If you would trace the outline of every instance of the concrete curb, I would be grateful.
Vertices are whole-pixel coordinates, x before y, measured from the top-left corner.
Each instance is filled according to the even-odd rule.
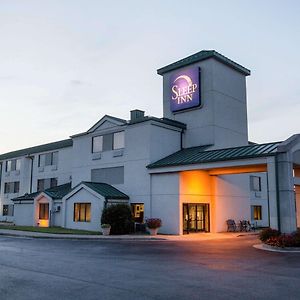
[[[253,245],[253,247],[257,249],[271,252],[288,253],[300,253],[300,248],[297,247],[293,248],[289,247],[285,248],[280,248],[274,247],[267,245],[261,244]]]
[[[92,235],[81,235],[59,234],[49,234],[34,232],[19,232],[21,231],[12,232],[12,230],[9,230],[9,232],[3,232],[3,230],[0,231],[0,236],[20,237],[27,238],[47,239],[76,240],[85,240],[100,241],[104,240],[108,241],[112,241],[116,240],[120,241],[166,241],[167,239],[159,237],[135,236],[114,236]]]

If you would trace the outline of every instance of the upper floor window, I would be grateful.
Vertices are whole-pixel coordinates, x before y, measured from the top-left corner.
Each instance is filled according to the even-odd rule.
[[[4,188],[4,192],[5,194],[14,193],[19,193],[20,187],[20,182],[5,182]]]
[[[124,131],[119,131],[121,132],[117,132],[109,134],[98,136],[93,137],[92,142],[92,151],[93,153],[105,151],[120,149],[124,148],[125,142],[124,135]]]
[[[19,159],[12,159],[14,160],[10,160],[6,161],[6,172],[14,171],[19,170],[20,170],[21,162],[21,160]]]
[[[257,176],[250,176],[250,190],[253,191],[261,191],[261,177]]]
[[[38,179],[37,184],[37,190],[38,192],[43,191],[50,188],[58,186],[57,185],[57,178],[48,178],[44,179]]]
[[[124,184],[124,166],[119,166],[121,167],[112,167],[106,168],[92,169],[91,172],[91,181],[96,182],[100,182],[110,184]]]
[[[53,165],[57,165],[58,161],[58,151],[54,151],[56,152],[53,152],[42,154],[39,155],[38,166],[40,167]]]

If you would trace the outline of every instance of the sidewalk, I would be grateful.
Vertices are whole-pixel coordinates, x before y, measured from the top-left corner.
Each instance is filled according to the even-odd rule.
[[[234,233],[230,232],[222,233],[200,233],[184,235],[163,235],[151,236],[146,234],[144,235],[112,235],[108,236],[98,235],[87,235],[65,234],[55,234],[35,232],[4,229],[0,229],[0,235],[9,236],[23,237],[28,238],[35,238],[58,239],[62,239],[85,240],[113,240],[136,241],[199,241],[217,239],[225,239],[236,238],[240,236],[253,235],[258,234],[255,232],[240,233],[236,232]]]

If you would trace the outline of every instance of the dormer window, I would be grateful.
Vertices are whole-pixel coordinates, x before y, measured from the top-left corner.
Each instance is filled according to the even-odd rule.
[[[93,137],[92,142],[92,153],[121,149],[124,148],[124,143],[125,145],[124,138],[124,131],[119,131],[121,132],[117,132]]]

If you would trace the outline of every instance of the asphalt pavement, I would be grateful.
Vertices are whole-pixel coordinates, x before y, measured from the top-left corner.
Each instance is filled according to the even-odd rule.
[[[55,299],[104,299],[190,299],[300,299],[300,253],[276,253],[254,249],[251,245],[259,243],[256,236],[245,236],[232,239],[223,239],[179,241],[105,240],[92,241],[86,240],[70,240],[42,239],[0,236],[0,299],[37,299],[42,300]]]

